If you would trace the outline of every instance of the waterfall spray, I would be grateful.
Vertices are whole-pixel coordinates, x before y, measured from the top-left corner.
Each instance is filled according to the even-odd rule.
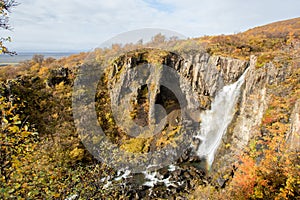
[[[236,105],[240,93],[240,89],[244,81],[245,76],[248,70],[248,68],[239,79],[234,83],[223,87],[217,94],[211,106],[211,110],[208,110],[201,114],[201,128],[199,134],[195,137],[202,141],[197,150],[197,154],[199,157],[203,157],[207,159],[207,163],[209,167],[212,165],[214,159],[215,153],[219,146],[222,138],[226,132],[228,126],[231,122],[234,116],[235,105]]]

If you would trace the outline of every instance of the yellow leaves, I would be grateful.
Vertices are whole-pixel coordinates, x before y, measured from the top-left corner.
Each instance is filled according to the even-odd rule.
[[[144,138],[132,138],[127,141],[126,141],[122,144],[120,148],[123,150],[128,151],[126,152],[137,153],[142,153],[145,145],[146,139]]]
[[[13,124],[18,125],[20,125],[22,122],[20,120],[18,121],[13,122]]]
[[[17,183],[15,185],[15,189],[19,189],[21,186],[21,184]]]
[[[16,115],[15,115],[9,119],[14,122],[12,123],[14,124],[21,124],[21,121],[18,119],[20,118],[18,114]]]
[[[14,98],[13,101],[9,100],[3,97],[0,100],[1,109],[2,107],[0,118],[2,125],[0,133],[0,150],[1,158],[0,163],[5,170],[6,173],[0,173],[0,182],[4,184],[1,188],[5,188],[4,192],[1,191],[6,198],[10,198],[12,193],[15,196],[21,196],[25,194],[27,195],[29,190],[27,187],[26,181],[28,181],[28,175],[31,169],[28,165],[34,162],[32,158],[32,152],[35,147],[34,143],[35,133],[29,131],[30,129],[29,124],[24,122],[22,124],[23,119],[16,113],[22,113],[22,108],[25,106],[21,103],[15,103],[22,100],[14,96],[9,98]],[[2,194],[0,196],[3,197]]]
[[[272,156],[272,160],[275,162],[279,161],[278,160],[278,157],[276,156]]]
[[[72,150],[69,154],[70,158],[77,160],[82,160],[84,156],[84,149],[81,149],[76,147],[76,148]]]
[[[4,117],[2,119],[2,123],[3,121],[6,125],[7,124],[9,123],[7,119]]]
[[[178,135],[181,129],[181,126],[176,126],[176,127],[172,129],[174,130],[169,131],[167,137],[168,135],[168,139],[173,138],[177,135]]]
[[[271,127],[274,129],[278,130],[279,132],[284,133],[288,130],[289,126],[288,124],[284,124],[279,122],[274,122],[276,123],[273,123]]]
[[[53,197],[58,198],[60,197],[60,194],[59,193],[55,193],[54,192]]]
[[[25,189],[28,187],[28,183],[24,182],[21,187]]]
[[[44,75],[48,74],[49,70],[49,68],[45,67],[41,67],[38,73],[40,77],[41,76],[46,76]]]
[[[41,102],[40,100],[40,106],[42,107],[46,107],[48,103],[46,100],[42,100]]]
[[[55,114],[52,114],[53,119],[58,119],[59,116],[58,113],[53,113]]]
[[[26,131],[22,131],[21,134],[22,137],[25,138],[32,134],[31,132]]]
[[[31,71],[35,71],[35,72],[39,71],[40,67],[41,67],[39,63],[35,63],[37,64],[32,65],[30,69]]]
[[[18,133],[20,130],[18,126],[14,125],[15,126],[12,126],[8,128],[11,132],[16,133]]]
[[[2,46],[2,44],[1,42],[0,49],[0,54],[6,53],[8,51],[6,47]]]
[[[63,81],[59,83],[60,84],[55,85],[56,90],[58,90],[59,91],[64,89],[64,82]]]
[[[28,127],[29,129],[28,125],[25,125],[24,128],[25,131],[28,131]]]
[[[72,93],[70,92],[69,92],[65,94],[65,98],[67,98],[72,97]]]
[[[111,113],[107,113],[106,112],[105,117],[107,121],[110,126],[113,126],[114,122],[113,118]]]
[[[19,168],[22,164],[18,159],[16,156],[14,156],[11,162],[12,162],[12,167],[17,168]]]
[[[259,198],[262,199],[263,197],[263,193],[260,188],[255,188],[255,193],[254,191],[255,198]]]

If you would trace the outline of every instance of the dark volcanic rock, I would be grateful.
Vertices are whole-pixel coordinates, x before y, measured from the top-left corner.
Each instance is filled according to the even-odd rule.
[[[50,71],[50,74],[48,79],[47,82],[50,87],[52,87],[62,82],[66,83],[64,84],[69,84],[70,82],[69,76],[70,72],[71,71],[67,68],[61,67],[62,68],[55,69]]]

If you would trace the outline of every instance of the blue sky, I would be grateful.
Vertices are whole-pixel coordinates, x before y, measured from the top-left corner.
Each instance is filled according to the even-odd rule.
[[[175,11],[174,6],[170,3],[166,4],[165,2],[157,0],[145,0],[143,1],[147,3],[149,7],[153,8],[161,12],[164,12],[171,13]]]
[[[8,46],[13,50],[20,51],[71,51],[90,50],[98,46],[103,42],[120,33],[143,28],[155,28],[172,30],[180,33],[188,37],[197,37],[205,35],[228,34],[244,31],[250,28],[272,22],[300,16],[300,0],[254,0],[250,1],[234,0],[128,0],[27,0],[19,0],[20,5],[14,8],[10,16],[11,20],[11,24],[14,28],[13,31],[0,31],[1,36],[11,36],[13,40]]]

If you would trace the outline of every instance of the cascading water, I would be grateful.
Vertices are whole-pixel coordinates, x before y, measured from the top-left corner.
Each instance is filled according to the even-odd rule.
[[[201,128],[199,134],[195,137],[202,141],[197,150],[197,155],[200,157],[205,157],[209,166],[213,163],[215,153],[220,144],[221,140],[223,136],[226,132],[228,126],[233,119],[235,106],[237,102],[240,93],[240,89],[244,81],[245,74],[249,70],[247,69],[239,79],[234,83],[230,85],[225,86],[219,91],[211,105],[211,110],[208,110],[201,114]]]

